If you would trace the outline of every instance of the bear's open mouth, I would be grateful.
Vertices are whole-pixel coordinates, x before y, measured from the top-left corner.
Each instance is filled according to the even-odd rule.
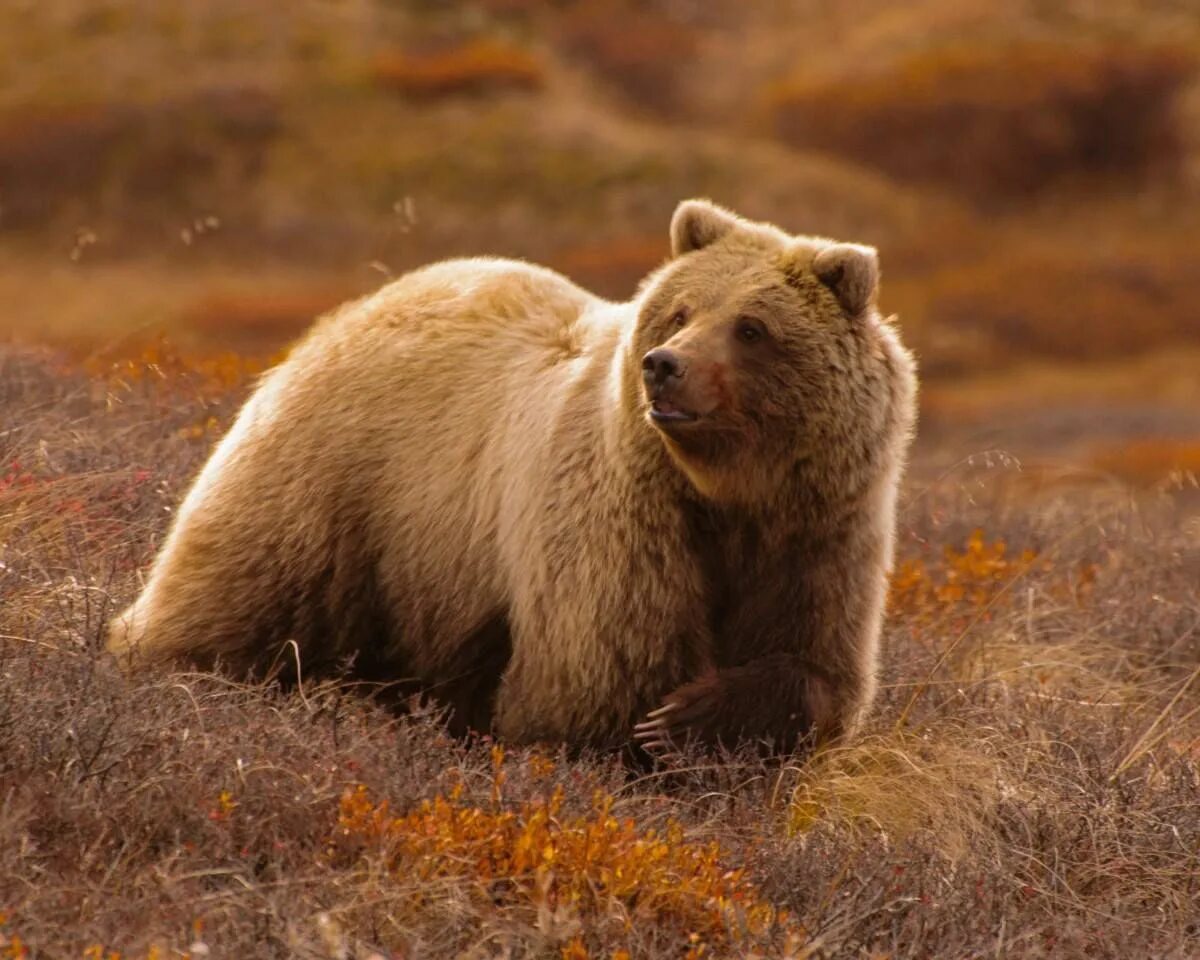
[[[650,417],[657,422],[688,422],[697,420],[697,414],[678,407],[667,400],[659,398],[651,402]]]

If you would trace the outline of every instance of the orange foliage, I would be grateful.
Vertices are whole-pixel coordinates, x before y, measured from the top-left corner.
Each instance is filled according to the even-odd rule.
[[[591,815],[563,816],[564,791],[558,786],[548,799],[532,800],[507,810],[501,803],[503,750],[494,748],[494,791],[490,809],[464,803],[460,787],[426,802],[407,814],[393,814],[387,801],[376,803],[362,785],[343,794],[332,849],[335,859],[353,861],[368,855],[382,856],[392,876],[414,882],[413,898],[421,898],[421,887],[439,879],[478,881],[481,897],[532,906],[542,915],[597,920],[623,916],[626,927],[646,923],[664,927],[690,939],[697,957],[706,945],[732,950],[744,935],[800,934],[790,917],[763,900],[741,870],[726,870],[718,844],[688,841],[680,824],[669,820],[661,830],[644,829],[613,814],[613,797],[597,793]],[[563,957],[588,957],[581,940],[564,945]]]
[[[30,956],[30,950],[19,935],[11,932],[7,929],[8,921],[7,914],[0,913],[0,957],[4,960],[22,960]]]
[[[982,530],[975,529],[961,550],[948,546],[943,547],[940,563],[931,563],[922,558],[907,559],[899,563],[891,579],[888,604],[890,613],[906,618],[912,626],[924,626],[949,620],[959,625],[974,619],[989,621],[999,612],[998,607],[1011,602],[1018,593],[1010,589],[1028,573],[1054,571],[1050,558],[1030,548],[1012,556],[1004,539],[987,540]],[[1097,564],[1085,562],[1067,566],[1051,578],[1039,580],[1039,588],[1062,602],[1081,604],[1091,595],[1098,571]]]
[[[988,542],[981,530],[974,530],[962,551],[950,546],[944,546],[942,564],[932,567],[922,559],[905,560],[898,565],[891,581],[889,607],[892,611],[923,620],[931,620],[956,609],[966,612],[986,610],[1012,580],[1030,569],[1037,559],[1036,551],[1026,550],[1010,558],[1005,540],[999,539]]]
[[[378,57],[371,66],[370,75],[375,83],[414,97],[432,98],[465,93],[479,93],[503,89],[539,90],[545,79],[543,67],[528,51],[501,40],[483,38],[471,41],[462,46],[441,52],[426,54],[392,53]]]
[[[211,354],[190,354],[182,352],[165,337],[161,336],[142,345],[136,352],[118,355],[93,355],[82,362],[85,371],[105,384],[112,398],[133,391],[161,399],[182,396],[194,401],[198,395],[202,398],[217,398],[247,384],[255,376],[283,358],[282,352],[269,357],[249,357],[228,351]],[[206,432],[212,418],[207,416],[201,420],[201,434]]]
[[[1181,47],[1123,41],[1117,45],[1031,41],[973,45],[963,43],[924,51],[894,65],[846,76],[785,81],[767,92],[768,107],[779,135],[796,144],[843,153],[902,177],[957,187],[973,195],[1031,193],[1070,173],[1135,174],[1180,159],[1182,148],[1172,104],[1196,65],[1194,57]]]

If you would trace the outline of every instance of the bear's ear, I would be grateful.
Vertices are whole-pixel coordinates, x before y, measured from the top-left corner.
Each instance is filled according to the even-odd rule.
[[[676,257],[692,251],[701,249],[721,239],[737,227],[741,221],[736,215],[708,201],[700,200],[687,200],[679,204],[672,218],[670,229],[672,255]]]
[[[859,315],[874,302],[879,282],[878,252],[872,247],[857,244],[841,243],[832,245],[819,252],[813,260],[813,269],[816,275],[835,295],[846,312],[853,316]]]

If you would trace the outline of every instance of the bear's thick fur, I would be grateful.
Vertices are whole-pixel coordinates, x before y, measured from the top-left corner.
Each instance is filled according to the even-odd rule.
[[[886,576],[891,562],[896,494],[914,419],[915,365],[876,308],[877,260],[872,248],[789,235],[699,200],[681,203],[671,223],[672,257],[628,303],[604,302],[548,269],[494,258],[447,261],[414,272],[324,319],[259,386],[188,492],[140,598],[111,625],[108,647],[130,666],[180,659],[261,674],[276,664],[298,665],[304,676],[347,667],[366,677],[410,682],[450,704],[456,721],[515,741],[550,740],[605,747],[637,739],[654,751],[691,734],[710,742],[754,738],[789,746],[812,728],[823,738],[849,733],[872,699]]]

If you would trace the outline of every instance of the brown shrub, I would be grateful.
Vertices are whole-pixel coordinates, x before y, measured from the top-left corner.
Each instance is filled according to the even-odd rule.
[[[1066,361],[1090,361],[1120,357],[1188,341],[1200,342],[1200,260],[1168,244],[1160,248],[1133,248],[1123,252],[1090,252],[1077,246],[1047,249],[1028,245],[998,250],[982,260],[936,272],[930,277],[908,279],[888,286],[888,303],[913,322],[927,375],[972,373],[1004,366],[1019,358],[1048,358]]]
[[[563,13],[556,26],[560,45],[570,58],[587,66],[632,104],[668,114],[678,109],[689,73],[680,66],[693,60],[700,46],[701,34],[696,28],[672,15],[665,5],[632,3],[627,0],[581,0]]]
[[[378,85],[415,98],[434,98],[465,94],[477,94],[509,89],[537,90],[545,83],[545,75],[541,63],[527,50],[502,40],[491,38],[474,39],[461,46],[433,53],[411,53],[395,52],[381,55],[375,59],[370,68],[370,78]]]
[[[768,108],[778,135],[794,144],[843,154],[903,178],[949,186],[980,198],[1032,194],[1072,175],[1136,176],[1174,166],[1181,156],[1181,141],[1173,113],[1174,100],[1195,68],[1196,57],[1185,48],[1132,42],[1087,44],[1040,41],[988,45],[953,45],[930,50],[893,65],[830,78],[805,78],[782,82],[767,92]]]
[[[41,224],[63,210],[95,212],[104,204],[144,204],[161,217],[163,207],[176,207],[190,213],[216,182],[225,177],[244,187],[262,171],[266,149],[280,130],[279,107],[275,98],[259,89],[235,88],[203,91],[180,99],[150,104],[104,103],[64,108],[26,107],[0,118],[0,185],[4,227],[25,227]]]

